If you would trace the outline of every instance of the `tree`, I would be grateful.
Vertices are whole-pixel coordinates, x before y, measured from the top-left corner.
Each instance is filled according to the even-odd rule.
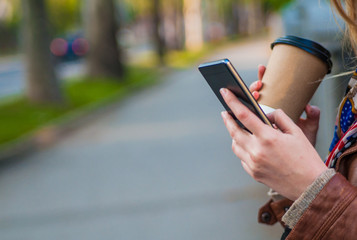
[[[166,49],[165,42],[165,38],[163,34],[162,27],[162,14],[161,10],[162,8],[161,4],[161,0],[153,0],[152,3],[152,9],[153,29],[153,39],[154,45],[160,64],[164,64],[165,61],[164,61]]]
[[[201,0],[184,0],[184,12],[185,34],[185,45],[187,50],[196,50],[196,51],[201,49],[203,45],[203,30],[202,26],[201,5]]]
[[[90,76],[101,77],[111,77],[119,79],[124,73],[124,66],[121,59],[122,54],[117,39],[117,34],[119,30],[118,18],[116,16],[117,10],[116,6],[112,0],[87,0],[86,3],[87,4],[85,22],[86,20],[86,36],[88,40],[90,48],[87,58],[87,63],[88,73]]]
[[[44,0],[22,0],[23,20],[23,30],[24,46],[26,55],[27,77],[26,92],[27,96],[31,102],[40,103],[58,103],[63,101],[59,86],[58,80],[55,73],[54,66],[49,48],[50,42],[49,29],[46,8]]]
[[[167,12],[171,13],[168,18],[169,19],[171,23],[170,27],[171,27],[170,31],[172,34],[171,38],[167,42],[168,48],[176,50],[182,50],[184,47],[184,26],[183,5],[183,0],[166,0],[165,2],[167,6],[166,7],[166,12]]]

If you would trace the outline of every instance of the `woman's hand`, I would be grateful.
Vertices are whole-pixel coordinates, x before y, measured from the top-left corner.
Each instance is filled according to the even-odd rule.
[[[253,113],[248,109],[227,89],[222,89],[221,93],[225,101],[240,122],[252,132],[252,134],[238,126],[234,119],[226,112],[222,112],[222,116],[225,124],[233,140],[232,145],[233,152],[240,159],[245,170],[250,175],[256,180],[263,183],[283,195],[292,200],[296,200],[301,194],[326,168],[316,151],[299,127],[293,123],[291,119],[282,111],[278,110],[268,115],[269,120],[276,125],[279,130],[272,128],[264,123]]]
[[[250,86],[249,89],[255,99],[258,100],[260,96],[259,91],[262,87],[263,86],[262,79],[264,75],[266,68],[265,66],[261,65],[259,65],[258,68],[258,81],[253,82]]]
[[[302,131],[309,140],[312,145],[315,146],[316,142],[317,134],[319,127],[320,113],[320,109],[316,106],[310,105],[308,104],[305,108],[306,118],[300,118],[297,124],[301,129]]]
[[[320,114],[320,110],[317,106],[313,106],[308,104],[305,108],[306,118],[300,118],[297,124],[301,129],[309,140],[314,147],[316,143],[317,131],[318,133]],[[257,100],[258,100],[260,96],[259,92],[263,86],[262,79],[264,75],[266,68],[265,66],[259,64],[258,69],[258,81],[253,82],[250,86],[249,89],[252,93],[253,97]]]

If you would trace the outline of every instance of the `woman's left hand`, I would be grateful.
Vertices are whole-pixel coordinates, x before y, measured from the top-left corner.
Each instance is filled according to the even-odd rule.
[[[263,122],[253,113],[248,109],[227,89],[221,89],[221,93],[225,101],[239,121],[248,129],[253,133],[251,134],[238,126],[234,119],[226,112],[222,112],[222,116],[225,124],[233,140],[232,145],[233,152],[241,161],[246,172],[259,182],[263,183],[291,200],[296,200],[301,194],[326,168],[323,162],[314,148],[299,127],[282,111],[278,110],[268,115],[269,120],[279,129],[272,128]]]
[[[306,118],[300,118],[297,123],[297,124],[301,129],[309,140],[314,147],[316,143],[317,134],[319,126],[320,114],[320,110],[317,106],[313,106],[308,104],[305,108]],[[266,66],[260,65],[258,67],[258,80],[252,83],[249,88],[255,100],[258,100],[260,96],[260,92],[259,92],[263,86],[263,84],[262,80],[266,70]]]

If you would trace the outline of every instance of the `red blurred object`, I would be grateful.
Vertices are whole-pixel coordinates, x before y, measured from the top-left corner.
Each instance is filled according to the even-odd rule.
[[[61,38],[56,38],[51,42],[50,47],[50,49],[53,55],[58,56],[56,57],[60,57],[65,56],[68,50],[68,43],[65,39]]]
[[[72,49],[74,53],[78,56],[83,56],[88,52],[89,48],[89,44],[87,40],[83,38],[78,38],[74,40],[72,44]]]

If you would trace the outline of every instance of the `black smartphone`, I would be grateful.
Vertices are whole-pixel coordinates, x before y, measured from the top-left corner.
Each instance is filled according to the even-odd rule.
[[[226,110],[227,110],[240,126],[247,130],[241,122],[239,122],[223,99],[219,91],[222,88],[226,88],[233,92],[238,99],[249,109],[254,113],[265,123],[271,126],[272,125],[263,111],[257,102],[254,98],[246,85],[233,66],[231,62],[227,59],[223,59],[215,61],[201,64],[198,68],[201,73],[211,88]]]

